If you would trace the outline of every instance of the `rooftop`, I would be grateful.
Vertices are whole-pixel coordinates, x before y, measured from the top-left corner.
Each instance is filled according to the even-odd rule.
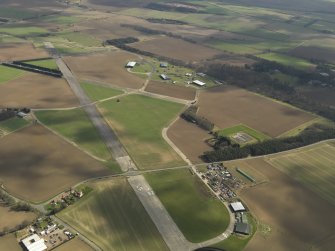
[[[231,203],[230,205],[234,212],[246,211],[244,210],[246,210],[242,203],[240,202],[233,202],[235,203]]]
[[[34,234],[22,240],[23,245],[25,246],[28,251],[43,251],[47,249],[47,247],[44,242],[44,239],[42,239],[36,234]]]

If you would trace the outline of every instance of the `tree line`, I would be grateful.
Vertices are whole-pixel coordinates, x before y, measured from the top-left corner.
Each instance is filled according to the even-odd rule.
[[[278,138],[272,139],[257,143],[248,145],[241,147],[236,144],[229,144],[219,147],[213,151],[208,151],[204,153],[201,157],[207,162],[213,162],[229,160],[241,158],[245,158],[249,156],[259,156],[290,150],[297,148],[315,143],[323,140],[335,138],[335,127],[330,127],[323,125],[319,124],[315,124],[307,128],[297,136],[282,138]]]
[[[190,106],[189,108],[184,111],[181,115],[181,118],[185,119],[186,121],[194,123],[204,130],[210,131],[214,128],[214,124],[210,121],[204,117],[197,115],[198,106]]]

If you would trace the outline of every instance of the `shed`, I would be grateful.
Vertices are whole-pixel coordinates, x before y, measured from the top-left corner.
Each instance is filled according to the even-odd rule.
[[[131,68],[135,67],[136,63],[135,61],[130,61],[126,64],[126,68]]]
[[[22,244],[25,246],[26,250],[31,251],[42,251],[47,250],[47,247],[44,242],[44,239],[42,239],[36,234],[34,234],[22,240]]]
[[[204,86],[207,84],[203,82],[198,80],[194,80],[192,83],[197,85],[200,86]]]
[[[164,80],[169,80],[170,79],[167,75],[163,74],[162,75],[161,73],[160,78]]]
[[[23,118],[27,116],[27,114],[23,112],[18,112],[17,115],[19,118]]]
[[[166,62],[161,62],[160,65],[161,68],[167,68],[168,67],[168,63]]]
[[[241,212],[246,211],[246,210],[242,203],[240,202],[234,202],[230,204],[230,206],[233,211],[233,212],[237,213],[235,212]]]
[[[237,223],[236,223],[234,228],[234,232],[241,234],[248,235],[250,234],[250,227],[248,223],[239,222]]]

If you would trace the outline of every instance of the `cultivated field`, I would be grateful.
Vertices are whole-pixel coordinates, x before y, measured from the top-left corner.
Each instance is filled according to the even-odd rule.
[[[225,206],[219,200],[214,197],[208,189],[197,176],[191,174],[189,170],[184,169],[182,170],[167,171],[147,174],[145,176],[153,189],[163,204],[186,238],[192,242],[201,242],[216,237],[225,231],[229,223],[229,214]]]
[[[28,125],[30,123],[26,120],[15,117],[0,122],[0,131],[1,131],[5,134],[10,133],[14,131],[18,130],[23,127]]]
[[[45,59],[41,60],[37,60],[29,61],[24,62],[29,64],[38,66],[47,68],[52,69],[58,69],[58,67],[55,60],[53,59]]]
[[[183,40],[166,37],[160,37],[153,39],[132,44],[130,45],[133,47],[141,50],[150,52],[160,56],[163,56],[187,62],[202,61],[200,60],[210,59],[220,54],[221,52],[214,49],[208,48],[204,46],[199,45],[187,42]]]
[[[102,159],[107,160],[111,160],[111,154],[109,151],[102,138],[84,111],[80,109],[73,109],[75,110],[57,111],[40,111],[35,113],[37,117],[42,123],[71,141],[74,142],[86,151],[95,156]]]
[[[121,87],[131,88],[135,89],[139,89],[143,84],[144,80],[134,74],[129,73],[125,68],[125,66],[128,61],[139,60],[138,56],[131,54],[127,52],[119,51],[115,51],[109,53],[75,57],[69,57],[65,58],[66,63],[67,63],[72,71],[81,79],[98,81]]]
[[[315,146],[308,147],[302,150],[292,151],[290,153],[275,155],[277,156],[267,158],[267,162],[286,174],[304,185],[308,188],[316,193],[321,197],[327,200],[335,206],[335,199],[334,195],[335,191],[335,146],[327,143],[322,143]]]
[[[0,61],[6,61],[23,60],[27,60],[32,59],[49,57],[49,55],[45,50],[36,48],[31,44],[29,43],[19,43],[15,44],[11,43],[9,44],[0,44]]]
[[[25,72],[18,69],[8,67],[1,65],[0,66],[0,84],[3,84],[9,81],[19,77],[23,75]]]
[[[7,235],[0,237],[0,250],[17,251],[22,251],[22,247],[19,244],[14,235],[15,234],[11,234]]]
[[[334,206],[285,174],[270,165],[261,158],[250,160],[245,160],[246,163],[265,175],[268,181],[250,188],[243,190],[240,196],[257,219],[258,223],[258,231],[252,240],[250,241],[245,250],[250,251],[263,250],[264,247],[271,246],[271,250],[275,251],[290,250],[308,250],[313,247],[316,250],[323,245],[328,244],[335,245],[334,239],[328,239],[333,235],[335,228],[335,218],[330,216],[334,210]]]
[[[5,137],[0,141],[0,179],[6,189],[11,193],[30,201],[38,202],[46,200],[52,196],[55,195],[85,179],[92,177],[103,176],[111,173],[104,166],[76,148],[52,133],[40,125],[34,125],[19,131]]]
[[[206,151],[210,151],[213,149],[204,141],[212,137],[206,131],[200,128],[196,125],[192,123],[188,122],[180,118],[168,129],[167,134],[168,138],[183,152],[192,163],[199,163],[204,162],[198,157]]]
[[[64,244],[63,244],[55,249],[53,250],[58,251],[71,251],[75,250],[82,251],[95,251],[91,247],[84,242],[77,238],[75,238],[69,241]]]
[[[0,107],[18,107],[41,108],[61,108],[77,106],[79,102],[65,80],[34,73],[26,73],[21,77],[7,82],[7,83],[0,85]]]
[[[20,224],[26,221],[30,222],[34,220],[36,217],[35,213],[29,212],[21,212],[11,211],[9,207],[4,207],[0,206],[0,231],[2,231],[5,229],[10,230],[14,228]],[[0,247],[1,245],[1,240],[0,242]],[[2,249],[0,248],[0,250],[4,250]]]
[[[272,100],[236,87],[226,86],[221,86],[216,88],[212,88],[201,92],[200,95],[198,104],[199,108],[198,114],[205,117],[214,123],[218,127],[222,129],[232,127],[242,123],[254,129],[272,137],[276,137],[298,126],[315,118],[315,116]]]
[[[303,58],[308,59],[315,59],[324,60],[334,64],[335,62],[335,49],[333,48],[322,47],[310,46],[300,46],[290,51],[290,54],[294,56]]]
[[[126,180],[122,178],[116,178],[108,181],[96,183],[91,183],[94,190],[84,199],[63,211],[58,216],[69,224],[77,229],[103,249],[107,251],[131,251],[164,250],[168,250],[158,231],[130,186]]]
[[[130,95],[120,98],[120,103],[113,100],[99,104],[99,108],[106,119],[116,132],[132,158],[141,169],[150,169],[179,166],[185,164],[177,154],[165,141],[162,136],[162,129],[165,127],[176,117],[183,107],[182,105],[145,96],[139,95]]]
[[[186,87],[174,85],[173,84],[163,83],[159,81],[150,81],[145,90],[146,91],[154,93],[172,97],[179,98],[179,99],[192,100],[195,98],[196,93],[196,89],[195,89],[191,87]]]

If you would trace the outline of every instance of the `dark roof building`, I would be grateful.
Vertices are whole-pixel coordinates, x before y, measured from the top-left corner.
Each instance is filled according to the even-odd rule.
[[[235,225],[234,232],[241,234],[248,235],[250,234],[250,227],[248,223],[238,222]]]

